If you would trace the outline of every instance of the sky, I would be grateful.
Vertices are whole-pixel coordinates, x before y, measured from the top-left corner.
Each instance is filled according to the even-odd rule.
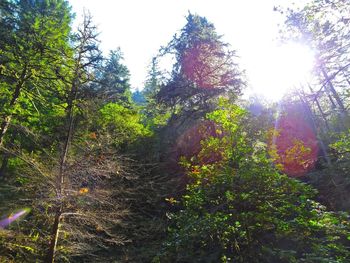
[[[100,33],[101,48],[106,55],[109,51],[120,47],[124,55],[124,64],[129,68],[131,75],[131,84],[133,89],[142,89],[152,57],[157,54],[160,47],[166,45],[172,38],[186,23],[185,17],[189,12],[203,16],[215,25],[218,34],[223,35],[223,40],[231,45],[232,49],[237,51],[240,67],[246,71],[250,89],[262,93],[268,90],[275,95],[281,90],[280,85],[286,86],[283,82],[287,77],[288,73],[278,72],[286,67],[291,52],[287,49],[280,49],[276,40],[278,36],[278,24],[284,23],[279,13],[273,11],[273,6],[284,5],[292,5],[292,1],[280,0],[166,0],[69,0],[76,15],[76,24],[81,19],[84,8],[90,12]],[[297,6],[307,0],[295,0]],[[276,80],[276,70],[280,78]],[[293,53],[294,57],[299,55]]]

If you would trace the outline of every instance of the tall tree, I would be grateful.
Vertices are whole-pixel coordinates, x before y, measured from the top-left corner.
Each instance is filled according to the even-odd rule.
[[[61,154],[58,174],[55,181],[56,189],[56,198],[57,204],[52,233],[51,241],[47,257],[47,262],[54,262],[56,248],[59,232],[59,228],[62,215],[65,211],[65,202],[64,198],[66,195],[67,173],[66,168],[68,155],[73,137],[76,107],[79,97],[79,91],[83,85],[92,80],[92,70],[102,58],[97,45],[97,35],[95,26],[92,23],[91,17],[86,15],[84,19],[82,27],[78,29],[78,33],[74,35],[74,40],[76,45],[74,49],[75,53],[71,65],[71,71],[67,78],[66,117],[65,133]]]
[[[204,118],[205,114],[214,109],[217,105],[217,101],[220,96],[226,96],[233,100],[237,97],[244,85],[243,75],[237,64],[235,52],[230,49],[228,44],[223,42],[217,33],[213,24],[204,17],[190,13],[187,17],[187,23],[181,30],[179,34],[174,37],[167,46],[161,49],[160,56],[165,55],[171,55],[175,57],[175,64],[173,65],[170,77],[162,84],[156,97],[158,102],[169,110],[172,113],[165,126],[160,133],[160,141],[163,146],[160,150],[161,154],[166,159],[174,159],[169,157],[173,151],[174,145],[178,137]]]
[[[147,78],[146,79],[144,88],[142,92],[145,98],[146,102],[143,108],[143,112],[148,123],[151,127],[156,128],[166,124],[170,114],[169,110],[157,101],[157,97],[160,90],[165,81],[165,77],[159,68],[158,63],[157,57],[154,57],[151,62]]]
[[[62,67],[65,55],[70,52],[69,41],[70,25],[71,19],[70,8],[67,1],[57,0],[53,1],[3,1],[1,8],[3,16],[1,20],[0,62],[1,66],[0,73],[0,108],[0,145],[2,153],[2,161],[0,169],[0,178],[4,175],[11,154],[8,148],[12,148],[14,141],[22,134],[17,127],[23,127],[27,128],[29,123],[34,123],[41,111],[47,112],[47,107],[52,107],[53,100],[52,95],[60,92],[63,87],[63,83],[57,73]],[[8,138],[8,143],[4,146],[5,136],[9,129],[11,123],[15,124]]]
[[[115,102],[120,103],[124,105],[128,105],[131,103],[130,78],[130,74],[128,68],[122,64],[123,56],[121,51],[122,50],[118,49],[114,51],[110,51],[109,56],[98,71],[98,78],[95,80],[99,83],[96,88],[99,95],[104,102]]]
[[[228,44],[223,42],[217,33],[213,24],[207,21],[207,19],[190,13],[187,17],[187,22],[181,31],[179,35],[175,35],[172,41],[165,47],[161,49],[161,54],[174,54],[176,62],[173,66],[171,77],[161,88],[158,94],[158,100],[168,106],[178,108],[185,111],[208,111],[214,98],[220,95],[231,93],[231,95],[236,95],[240,93],[243,85],[242,73],[239,69],[236,60],[235,52],[230,50]]]

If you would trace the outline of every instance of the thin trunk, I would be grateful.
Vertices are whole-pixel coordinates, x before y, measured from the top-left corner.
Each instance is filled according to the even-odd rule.
[[[70,93],[67,109],[67,118],[66,116],[68,126],[67,133],[63,148],[61,157],[59,173],[58,178],[58,195],[57,197],[60,203],[56,213],[54,222],[50,244],[46,262],[50,263],[54,262],[59,233],[59,227],[61,216],[63,212],[63,204],[65,177],[65,167],[69,149],[70,144],[73,132],[74,112],[74,104],[77,97],[77,81],[75,81],[72,86]]]
[[[11,121],[12,117],[12,115],[6,115],[8,116],[4,116],[3,120],[0,126],[0,146],[2,146],[3,145],[4,137],[7,131]]]
[[[329,89],[336,101],[340,109],[343,114],[346,114],[346,110],[344,105],[342,101],[334,87],[332,82],[327,73],[323,67],[321,67],[321,70],[323,75],[325,79],[328,84]]]
[[[325,91],[329,100],[332,105],[332,109],[336,109],[337,107],[336,102],[335,104],[333,97],[332,99],[331,93],[328,88],[325,87],[326,91]]]
[[[24,70],[21,77],[22,77],[20,82],[16,85],[15,90],[13,94],[12,98],[9,105],[9,109],[12,109],[17,103],[18,99],[20,96],[22,88],[24,83],[25,75],[25,70]],[[0,126],[0,146],[2,146],[4,139],[4,137],[8,129],[11,122],[12,117],[12,113],[11,113],[8,115],[3,116],[3,120]]]
[[[0,169],[0,178],[4,178],[6,169],[7,169],[8,162],[9,160],[9,156],[8,154],[4,154],[2,162]]]
[[[4,152],[3,157],[2,163],[0,169],[0,178],[3,178],[5,174],[7,168],[8,162],[11,156],[12,155],[7,152]],[[16,137],[17,132],[15,131],[12,135],[9,143],[7,144],[11,146],[15,143],[14,142]]]
[[[78,56],[75,61],[75,68],[73,76],[74,76],[68,98],[67,105],[66,115],[67,127],[67,132],[62,151],[60,163],[60,166],[57,183],[57,200],[59,203],[57,206],[57,211],[55,217],[49,249],[45,263],[46,262],[53,263],[55,259],[56,247],[58,242],[59,234],[60,228],[59,230],[60,221],[64,212],[65,208],[65,199],[64,201],[65,192],[64,190],[66,182],[66,170],[65,172],[67,158],[73,134],[74,114],[74,109],[77,98],[78,93],[78,89],[81,85],[80,80],[81,82],[82,67],[89,67],[89,63],[85,64],[82,64],[84,57],[84,53],[88,51],[88,43],[89,39],[94,39],[94,35],[91,34],[89,27],[90,20],[85,17],[84,16],[83,29],[81,32],[82,39],[78,48],[77,51]]]
[[[20,98],[22,88],[26,78],[26,71],[27,71],[26,67],[25,67],[22,72],[20,80],[17,84],[11,100],[9,105],[9,109],[12,109],[17,103],[19,96]],[[12,113],[3,116],[3,121],[1,122],[0,129],[0,147],[3,145],[4,141],[5,134],[6,134],[10,125],[12,118]],[[3,157],[2,166],[1,164],[0,171],[0,177],[1,179],[4,175],[5,171],[7,167],[9,156],[5,153]]]
[[[309,105],[303,98],[303,97],[299,92],[299,97],[306,112],[308,116],[311,121],[312,127],[315,134],[317,138],[318,144],[320,147],[324,157],[328,165],[331,165],[331,162],[327,151],[326,148],[323,143],[322,140],[319,139],[317,135],[317,127],[314,119],[313,114]]]
[[[53,228],[51,236],[50,246],[49,247],[49,251],[47,255],[47,259],[45,262],[49,263],[53,263],[54,261],[55,253],[58,239],[59,231],[59,226],[62,213],[62,205],[60,205],[56,212],[55,217]]]
[[[318,100],[317,95],[315,95],[315,98],[314,98],[318,109],[321,114],[323,120],[325,124],[326,128],[329,133],[330,129],[330,128],[325,114]],[[310,90],[313,95],[314,93],[314,92],[310,84],[308,83],[309,90]]]

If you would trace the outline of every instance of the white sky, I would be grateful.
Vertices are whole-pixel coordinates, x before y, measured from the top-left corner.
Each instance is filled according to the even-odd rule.
[[[131,75],[131,84],[133,88],[142,88],[151,59],[158,51],[160,47],[166,45],[171,39],[186,23],[185,17],[189,11],[205,17],[214,24],[218,33],[224,36],[223,41],[230,43],[240,57],[240,67],[246,70],[250,85],[255,91],[262,92],[269,90],[278,91],[280,83],[275,81],[276,71],[275,52],[277,44],[273,39],[277,39],[278,23],[282,23],[280,15],[272,10],[275,5],[290,5],[292,1],[284,0],[163,0],[70,0],[73,10],[77,15],[77,21],[81,16],[83,9],[89,10],[100,32],[101,47],[105,54],[110,50],[120,47],[124,55],[124,63],[129,68]],[[298,4],[307,0],[293,0]]]

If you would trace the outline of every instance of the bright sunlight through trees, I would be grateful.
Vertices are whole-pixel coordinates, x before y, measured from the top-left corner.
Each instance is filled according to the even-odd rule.
[[[314,51],[305,45],[293,42],[292,42],[269,48],[264,55],[264,60],[256,62],[256,66],[248,74],[248,76],[253,83],[258,83],[259,89],[254,90],[256,93],[261,94],[268,100],[277,101],[295,88],[299,88],[305,81],[310,80],[313,67],[315,63],[315,58]]]

